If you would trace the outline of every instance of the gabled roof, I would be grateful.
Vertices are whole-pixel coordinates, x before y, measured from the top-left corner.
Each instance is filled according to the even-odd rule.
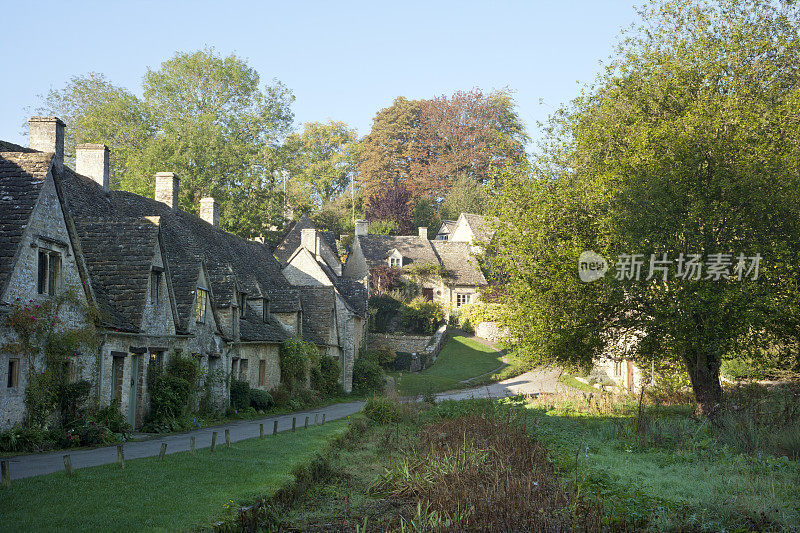
[[[12,267],[12,263],[31,214],[38,200],[45,179],[51,166],[52,154],[36,152],[32,153],[26,151],[21,153],[13,152],[0,152],[0,236],[0,295],[3,292]],[[16,145],[3,142],[0,149],[16,147]]]
[[[279,343],[291,337],[290,333],[286,331],[274,317],[270,316],[268,321],[264,322],[260,313],[248,304],[246,315],[239,320],[241,341],[248,342],[270,342]]]
[[[374,235],[369,234],[354,237],[358,240],[369,269],[386,263],[391,251],[395,248],[403,257],[403,265],[418,263],[422,264],[426,263],[437,264],[438,260],[429,241],[421,238],[417,235],[409,236],[396,236]]]
[[[139,332],[147,296],[147,291],[152,264],[158,241],[159,228],[156,219],[79,219],[75,220],[76,228],[81,236],[82,249],[96,298],[103,316],[111,326],[124,331]]]
[[[432,241],[433,246],[444,267],[453,277],[446,280],[448,284],[475,286],[482,286],[487,285],[486,280],[478,265],[475,257],[471,255],[471,244],[466,242],[440,241]]]
[[[297,221],[291,223],[284,238],[276,248],[274,252],[279,262],[283,264],[287,263],[296,250],[301,244],[301,233],[302,229],[310,229],[315,227],[313,223],[306,213],[303,213]]]
[[[302,325],[302,335],[304,339],[318,345],[331,345],[330,338],[332,333],[331,329],[335,310],[335,294],[333,286],[317,286],[313,287],[298,287],[303,308]]]
[[[450,234],[455,229],[457,222],[456,220],[443,220],[437,232],[437,235],[442,234]]]
[[[339,293],[343,298],[350,309],[361,318],[365,318],[367,314],[368,292],[365,286],[359,281],[347,278],[339,277],[334,280],[334,285]]]
[[[494,235],[494,231],[487,223],[486,217],[482,215],[463,213],[459,216],[459,220],[463,219],[471,230],[473,235],[473,241],[475,242],[488,243]]]

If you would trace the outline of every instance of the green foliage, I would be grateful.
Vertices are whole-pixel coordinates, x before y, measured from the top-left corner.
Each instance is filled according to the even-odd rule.
[[[90,393],[92,385],[88,380],[83,380],[72,383],[61,383],[56,386],[54,391],[55,399],[60,415],[61,425],[65,427],[70,427],[84,418],[84,408]]]
[[[640,23],[625,37],[604,73],[576,101],[553,116],[530,171],[506,176],[494,203],[501,222],[497,235],[499,264],[508,289],[509,307],[514,310],[511,334],[543,356],[554,361],[591,361],[627,330],[642,333],[637,349],[645,359],[668,358],[684,363],[691,377],[695,396],[703,411],[711,411],[720,399],[719,369],[724,355],[730,352],[747,331],[770,331],[781,339],[794,338],[798,316],[795,258],[798,254],[800,174],[797,170],[800,136],[795,117],[800,95],[800,81],[793,65],[800,63],[800,19],[796,7],[767,1],[725,3],[653,1],[640,10]],[[763,256],[758,280],[676,279],[675,263],[666,282],[658,275],[646,280],[650,253],[660,259],[665,252],[674,262],[680,253],[700,255],[704,262],[714,252]],[[603,280],[583,284],[576,274],[576,261],[583,250],[593,250],[613,263]],[[645,260],[640,281],[616,279],[613,264],[620,254],[642,254]]]
[[[404,372],[411,370],[412,356],[411,352],[398,351],[395,357],[392,361],[385,365],[388,368],[394,371]]]
[[[436,212],[435,207],[431,199],[427,197],[422,197],[415,204],[412,213],[412,224],[414,228],[427,227],[427,235],[428,239],[434,239],[441,223],[441,216]]]
[[[378,339],[369,344],[368,348],[361,353],[360,358],[370,359],[380,365],[385,365],[395,360],[396,356],[395,352],[391,346],[386,342]]]
[[[451,314],[451,321],[455,315],[455,320],[461,329],[470,332],[474,332],[474,328],[481,322],[497,322],[504,323],[508,314],[508,309],[504,304],[490,303],[475,303],[461,306],[456,312]]]
[[[153,378],[150,393],[150,415],[152,420],[159,421],[182,418],[186,413],[194,387],[183,378],[167,373],[161,373]]]
[[[191,356],[179,351],[174,351],[169,357],[165,369],[167,373],[180,378],[193,385],[197,382],[199,374],[199,366],[197,360]]]
[[[99,408],[89,417],[89,421],[101,425],[107,426],[112,433],[125,435],[130,433],[134,430],[120,410],[119,400],[114,398],[109,405]]]
[[[367,400],[363,409],[364,415],[371,420],[380,424],[386,424],[394,422],[398,420],[400,416],[400,406],[396,400],[383,396],[372,396]]]
[[[353,371],[353,388],[354,392],[362,394],[367,393],[383,391],[385,374],[383,370],[377,362],[368,358],[360,357],[355,361]]]
[[[341,371],[341,366],[335,358],[325,356],[320,359],[319,369],[320,379],[318,384],[314,388],[322,394],[329,397],[337,396],[342,392],[342,388],[339,382]]]
[[[249,389],[249,406],[259,411],[265,411],[274,405],[274,401],[271,395],[266,391],[255,389]]]
[[[281,382],[286,384],[291,391],[305,386],[306,375],[319,363],[319,352],[313,343],[293,338],[283,342],[280,349]]]
[[[280,81],[260,88],[260,76],[243,59],[234,55],[223,57],[211,47],[194,52],[177,54],[154,70],[148,69],[143,80],[141,97],[110,84],[99,74],[73,78],[63,90],[50,92],[43,102],[42,113],[57,113],[67,119],[68,154],[74,150],[72,142],[102,142],[109,146],[113,154],[112,183],[116,187],[151,197],[155,172],[169,168],[181,177],[180,206],[186,211],[197,212],[200,197],[212,195],[221,203],[221,228],[246,237],[257,236],[271,224],[282,221],[283,200],[271,178],[281,167],[279,144],[294,120],[290,107],[294,97]]]
[[[371,331],[384,333],[389,331],[400,309],[403,304],[395,298],[388,294],[372,294],[369,299],[368,305],[370,316],[370,327]]]
[[[489,200],[489,196],[484,185],[474,178],[465,174],[461,174],[453,183],[447,195],[440,206],[439,214],[442,219],[451,220],[457,220],[461,213],[484,214]]]
[[[393,220],[374,220],[370,221],[368,230],[370,234],[379,235],[398,235],[400,232],[400,228],[397,222]]]
[[[444,319],[444,313],[440,305],[436,302],[419,297],[413,300],[409,305],[403,307],[401,311],[401,317],[404,328],[408,331],[433,334]]]
[[[247,381],[237,380],[231,380],[230,389],[230,404],[232,409],[239,410],[246,410],[250,405],[250,386]]]

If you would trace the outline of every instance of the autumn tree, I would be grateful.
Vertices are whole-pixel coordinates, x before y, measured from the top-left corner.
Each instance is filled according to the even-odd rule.
[[[367,210],[369,220],[390,221],[395,223],[397,228],[397,232],[403,234],[412,230],[412,207],[411,194],[403,182],[398,182],[388,186],[381,192],[372,198]]]
[[[622,40],[612,62],[584,95],[554,115],[530,171],[508,175],[496,204],[500,219],[496,238],[515,330],[523,347],[545,359],[568,363],[587,362],[612,348],[620,337],[629,333],[637,338],[635,357],[640,361],[675,359],[686,367],[700,411],[711,414],[722,397],[719,375],[721,361],[742,342],[796,342],[800,325],[798,309],[800,202],[800,16],[791,2],[761,0],[713,1],[655,0],[639,10],[640,24]],[[578,277],[578,256],[590,249],[610,261],[608,274],[587,284]],[[640,276],[634,276],[632,254],[641,254]],[[689,258],[695,259],[693,271],[687,271]]]

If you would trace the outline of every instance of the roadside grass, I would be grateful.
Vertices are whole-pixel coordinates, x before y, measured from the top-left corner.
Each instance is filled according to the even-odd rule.
[[[428,392],[440,392],[473,385],[471,384],[460,384],[461,381],[488,373],[503,364],[501,354],[489,347],[476,341],[463,336],[456,336],[451,338],[439,354],[435,363],[430,367],[418,373],[402,372],[392,372],[388,374],[395,377],[397,393],[404,396],[422,395]]]
[[[11,488],[0,489],[0,531],[35,531],[48,530],[93,531],[190,530],[211,524],[237,509],[239,505],[261,497],[269,497],[282,487],[294,480],[293,472],[298,466],[308,462],[329,442],[346,431],[347,421],[339,420],[293,433],[286,432],[260,439],[252,439],[232,443],[229,450],[223,444],[213,453],[207,448],[197,450],[194,457],[187,452],[167,455],[162,463],[157,457],[128,460],[122,470],[115,464],[76,470],[70,479],[62,472],[12,482]]]
[[[719,427],[693,416],[693,406],[644,406],[640,417],[635,400],[596,395],[579,398],[542,397],[522,403],[527,410],[532,435],[556,453],[559,472],[583,493],[602,501],[611,516],[626,517],[626,523],[654,530],[700,530],[704,531],[759,530],[793,531],[800,527],[800,471],[796,457],[776,456],[765,448],[746,453],[741,445],[730,440],[730,429],[723,420]]]
[[[563,384],[583,392],[600,393],[601,391],[593,387],[578,380],[571,375],[566,373],[562,373],[559,377],[558,381]]]

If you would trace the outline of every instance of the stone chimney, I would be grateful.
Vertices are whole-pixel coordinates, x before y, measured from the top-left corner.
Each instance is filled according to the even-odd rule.
[[[423,240],[428,240],[428,236],[427,232],[428,228],[426,227],[418,227],[418,230],[419,238]]]
[[[368,220],[355,220],[355,236],[364,235],[368,234]]]
[[[173,172],[160,172],[155,174],[155,200],[164,203],[172,208],[178,208],[178,202],[179,179]]]
[[[319,239],[316,228],[301,229],[301,246],[305,248],[310,252],[316,256],[320,256],[321,253]]]
[[[218,228],[219,220],[219,203],[212,197],[205,197],[200,200],[200,218],[212,225]]]
[[[29,122],[30,138],[30,148],[43,152],[54,153],[54,164],[60,171],[63,167],[64,157],[64,135],[65,123],[55,116],[47,117],[35,116],[30,118]]]
[[[80,144],[76,146],[76,173],[89,177],[102,186],[104,190],[108,191],[109,187],[109,148],[103,144]]]

